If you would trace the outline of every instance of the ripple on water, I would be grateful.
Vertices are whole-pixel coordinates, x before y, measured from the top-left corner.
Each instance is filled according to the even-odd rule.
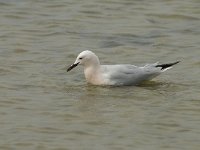
[[[84,3],[80,0],[55,1],[27,0],[16,1],[10,0],[0,1],[0,18],[1,22],[0,45],[0,116],[1,120],[0,127],[0,149],[5,150],[15,149],[20,150],[35,149],[39,150],[94,149],[104,150],[127,149],[146,149],[150,150],[161,149],[176,149],[199,150],[200,132],[200,122],[199,95],[200,91],[199,70],[200,63],[199,58],[200,54],[199,47],[199,0],[162,0],[145,1],[121,0],[88,0]],[[70,73],[66,72],[66,65],[73,63],[78,53],[86,49],[90,49],[96,52],[100,58],[102,64],[129,63],[138,65],[158,61],[165,63],[179,59],[183,61],[177,66],[151,81],[135,87],[131,86],[121,87],[103,87],[87,85],[83,73],[83,68],[78,67]]]

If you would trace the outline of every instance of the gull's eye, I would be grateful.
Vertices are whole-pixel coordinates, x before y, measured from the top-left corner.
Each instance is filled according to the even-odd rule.
[[[80,57],[79,60],[80,58],[80,60],[84,58]]]

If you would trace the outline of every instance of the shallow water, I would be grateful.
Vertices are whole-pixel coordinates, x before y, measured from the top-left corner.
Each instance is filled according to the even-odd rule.
[[[200,146],[200,82],[199,78],[200,70],[200,17],[199,0],[152,0],[148,1],[126,0],[100,0],[88,0],[84,1],[78,0],[57,0],[53,1],[37,0],[0,0],[0,7],[0,85],[0,149],[7,150],[25,150],[29,149],[46,150],[69,150],[73,149],[88,150],[116,150],[120,149],[127,150],[137,149],[144,150],[198,150]],[[140,86],[112,87],[101,87],[89,85],[85,82],[82,67],[78,67],[70,72],[66,73],[66,67],[73,63],[78,53],[86,49],[93,50],[100,58],[102,64],[130,63],[136,65],[160,61],[164,63],[178,60],[182,61],[172,69],[153,80]]]

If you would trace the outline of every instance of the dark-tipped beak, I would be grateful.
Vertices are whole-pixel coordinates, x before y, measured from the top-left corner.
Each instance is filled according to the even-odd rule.
[[[75,63],[70,66],[69,67],[67,70],[67,72],[71,70],[77,66],[80,62],[76,63]]]

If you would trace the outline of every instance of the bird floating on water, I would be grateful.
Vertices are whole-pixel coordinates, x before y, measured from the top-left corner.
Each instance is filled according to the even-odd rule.
[[[123,85],[137,85],[145,81],[150,80],[164,72],[169,69],[174,65],[180,62],[181,61],[172,62],[174,63],[161,64],[155,63],[151,64],[147,64],[143,67],[139,67],[134,65],[127,64],[107,65],[101,65],[99,59],[97,55],[91,51],[87,50],[85,50],[78,55],[75,61],[72,65],[68,67],[67,72],[79,65],[83,65],[85,77],[88,83],[95,85],[114,85],[118,86]]]

